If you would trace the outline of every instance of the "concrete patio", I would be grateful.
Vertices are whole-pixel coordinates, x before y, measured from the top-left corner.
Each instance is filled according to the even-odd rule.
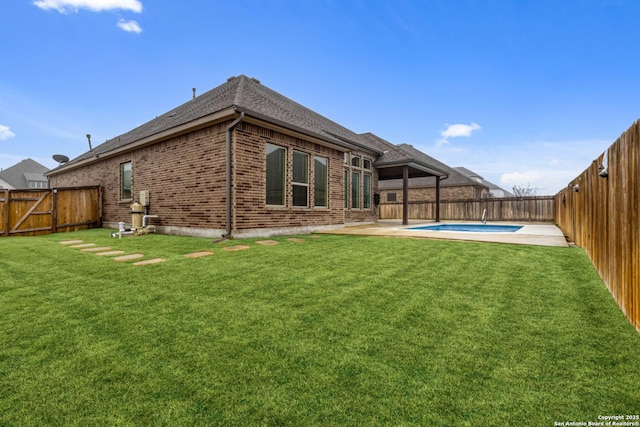
[[[565,247],[569,246],[562,231],[556,226],[550,223],[506,222],[494,223],[502,225],[522,225],[521,229],[515,232],[460,232],[444,231],[410,230],[411,227],[426,225],[436,225],[434,221],[416,220],[410,220],[408,225],[402,225],[401,220],[381,220],[376,223],[352,224],[337,228],[319,231],[315,233],[329,234],[360,235],[414,238],[421,238],[472,241],[486,242]],[[439,224],[448,223],[461,223],[475,224],[479,222],[445,221]]]

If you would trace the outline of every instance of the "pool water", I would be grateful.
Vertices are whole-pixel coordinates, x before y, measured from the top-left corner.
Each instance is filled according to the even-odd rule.
[[[500,232],[515,232],[521,229],[523,226],[509,225],[483,224],[440,224],[438,225],[434,225],[414,227],[408,228],[411,230],[438,231],[467,232],[489,232],[493,233]]]

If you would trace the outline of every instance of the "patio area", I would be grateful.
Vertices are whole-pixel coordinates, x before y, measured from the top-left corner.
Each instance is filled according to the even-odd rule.
[[[403,226],[401,220],[381,220],[376,223],[352,224],[337,228],[319,231],[315,233],[329,234],[360,235],[397,237],[457,240],[486,242],[565,247],[569,246],[562,231],[556,225],[548,223],[508,222],[492,223],[503,225],[521,225],[521,229],[515,232],[463,232],[416,230],[410,228],[425,225],[436,225],[434,221],[410,220],[408,225]],[[442,223],[455,223],[478,224],[478,222],[446,221]]]

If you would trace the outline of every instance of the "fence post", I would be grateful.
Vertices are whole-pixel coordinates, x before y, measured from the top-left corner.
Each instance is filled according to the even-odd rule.
[[[9,207],[10,203],[10,190],[6,189],[4,192],[3,218],[4,220],[3,228],[5,236],[9,236],[9,215],[10,211]]]
[[[57,188],[53,188],[52,190],[51,188],[52,206],[52,214],[51,221],[52,233],[56,233],[57,231],[57,196],[58,192]]]

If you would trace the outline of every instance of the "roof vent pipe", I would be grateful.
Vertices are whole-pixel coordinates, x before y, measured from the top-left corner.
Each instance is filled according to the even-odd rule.
[[[89,151],[92,152],[93,150],[91,142],[91,134],[86,134],[86,135],[88,142],[89,147]]]
[[[195,99],[196,95],[196,88],[194,88],[196,87],[192,88],[193,98],[191,99]]]

